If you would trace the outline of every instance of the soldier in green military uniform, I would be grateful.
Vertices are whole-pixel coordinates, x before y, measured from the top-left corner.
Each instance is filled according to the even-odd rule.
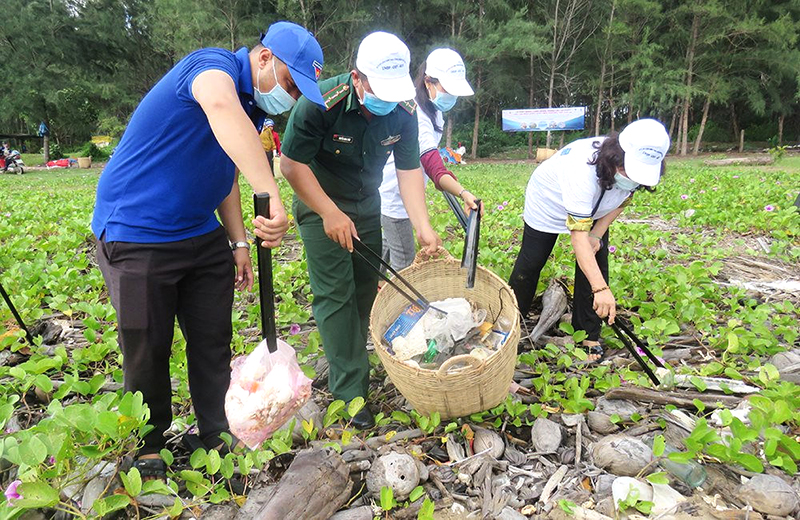
[[[377,292],[377,274],[357,255],[353,255],[353,239],[360,240],[375,251],[381,251],[380,204],[379,187],[382,181],[382,168],[393,151],[401,194],[421,246],[432,254],[442,241],[431,228],[425,203],[423,173],[420,166],[414,85],[409,75],[410,52],[396,36],[378,31],[367,36],[358,47],[355,70],[319,83],[327,110],[322,112],[304,96],[299,100],[288,122],[283,145],[281,171],[295,191],[293,210],[306,251],[313,299],[312,305],[329,365],[329,385],[334,398],[349,401],[358,396],[368,398],[369,364],[366,349],[369,314]],[[364,430],[375,424],[371,413],[366,406],[353,420],[353,426]]]

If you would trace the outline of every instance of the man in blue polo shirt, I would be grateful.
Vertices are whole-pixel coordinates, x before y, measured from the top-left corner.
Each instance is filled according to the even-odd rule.
[[[234,284],[239,290],[252,287],[253,275],[244,226],[237,177],[240,170],[254,190],[271,194],[270,218],[259,217],[253,221],[255,233],[267,247],[277,247],[288,227],[287,217],[258,135],[266,114],[286,113],[302,94],[324,108],[317,82],[323,63],[322,49],[310,32],[294,23],[276,22],[255,48],[233,52],[215,48],[200,49],[186,56],[154,86],[137,107],[116,150],[99,180],[92,229],[98,240],[98,261],[117,315],[119,340],[123,356],[124,390],[141,391],[150,410],[150,424],[155,427],[147,436],[134,464],[145,477],[164,478],[165,466],[157,454],[164,446],[164,433],[172,421],[169,359],[176,316],[187,342],[188,380],[201,439],[211,448],[221,446],[220,434],[229,430],[223,405],[230,378],[231,316]]]

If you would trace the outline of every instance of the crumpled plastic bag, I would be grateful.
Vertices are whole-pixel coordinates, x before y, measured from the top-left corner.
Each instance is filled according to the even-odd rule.
[[[231,432],[253,450],[261,445],[266,439],[285,424],[305,403],[311,395],[311,379],[305,376],[297,362],[294,348],[278,339],[276,352],[270,354],[266,341],[262,341],[249,355],[236,358],[232,363],[231,383],[226,394],[225,409]]]

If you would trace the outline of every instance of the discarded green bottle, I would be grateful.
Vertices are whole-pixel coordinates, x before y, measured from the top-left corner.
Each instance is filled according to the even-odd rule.
[[[659,462],[659,465],[666,471],[692,489],[697,488],[703,485],[707,478],[707,473],[704,467],[700,464],[694,461],[689,461],[685,463],[676,462],[668,459],[667,457],[669,453],[678,452],[680,451],[669,445],[665,445],[664,456]]]

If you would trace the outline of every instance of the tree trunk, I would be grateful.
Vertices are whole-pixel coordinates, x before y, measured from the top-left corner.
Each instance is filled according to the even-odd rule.
[[[530,84],[529,95],[529,102],[528,107],[532,109],[534,102],[534,81],[535,77],[534,62],[533,52],[530,57],[529,80]],[[527,156],[528,160],[533,159],[533,132],[529,131],[528,134],[528,149]]]
[[[557,53],[558,20],[560,0],[556,0],[555,9],[555,16],[553,24],[553,48],[551,54],[549,78],[548,97],[548,108],[551,108],[553,104],[554,84],[557,65],[556,61]],[[547,131],[546,148],[550,149],[551,144],[551,132]]]
[[[741,129],[740,132],[739,143],[739,147],[738,149],[739,153],[742,153],[744,149],[744,137],[745,133],[744,129]]]
[[[46,165],[50,160],[50,155],[49,136],[45,135],[44,137],[43,135],[43,145],[44,161]]]
[[[678,115],[679,108],[678,104],[673,108],[672,112],[669,129],[669,135],[671,142],[675,143],[674,137],[674,133],[676,128],[676,124],[679,118],[679,113]],[[677,145],[676,148],[677,150]]]
[[[609,97],[608,97],[610,117],[610,132],[615,132],[615,113],[614,92],[614,69],[612,65],[611,76],[611,85],[609,89]]]
[[[446,146],[452,149],[452,118],[449,114],[447,117],[445,133],[446,137]]]
[[[470,156],[473,160],[477,158],[477,152],[479,132],[480,112],[481,108],[479,96],[476,96],[475,103],[474,125],[473,126],[472,144]],[[479,67],[476,72],[476,92],[480,92],[481,86],[481,72]]]
[[[686,155],[688,150],[688,133],[689,109],[691,101],[691,91],[693,76],[693,68],[695,52],[699,30],[699,16],[696,12],[693,17],[691,36],[690,43],[687,50],[687,56],[686,61],[687,65],[686,84],[687,91],[684,97],[681,134],[680,135],[680,155]]]
[[[734,104],[732,103],[729,104],[731,116],[731,122],[733,133],[733,139],[736,140],[739,135],[739,127],[737,115]]]
[[[707,121],[709,109],[710,107],[711,93],[709,93],[706,98],[704,103],[702,116],[700,125],[697,137],[695,141],[693,151],[693,155],[698,155],[700,146]]]
[[[606,67],[608,59],[608,54],[610,46],[611,30],[615,12],[616,2],[615,0],[612,4],[608,25],[605,45],[603,55],[601,61],[601,66],[597,99],[597,108],[595,114],[595,135],[600,136],[600,125],[605,75]]]
[[[778,146],[782,146],[783,138],[783,132],[785,116],[786,115],[782,114],[779,116],[778,129]]]
[[[629,99],[628,111],[627,120],[627,124],[631,123],[633,119],[633,102],[632,93],[634,90],[634,77],[632,73],[631,75],[630,82],[628,91]],[[638,115],[637,118],[638,120]]]

